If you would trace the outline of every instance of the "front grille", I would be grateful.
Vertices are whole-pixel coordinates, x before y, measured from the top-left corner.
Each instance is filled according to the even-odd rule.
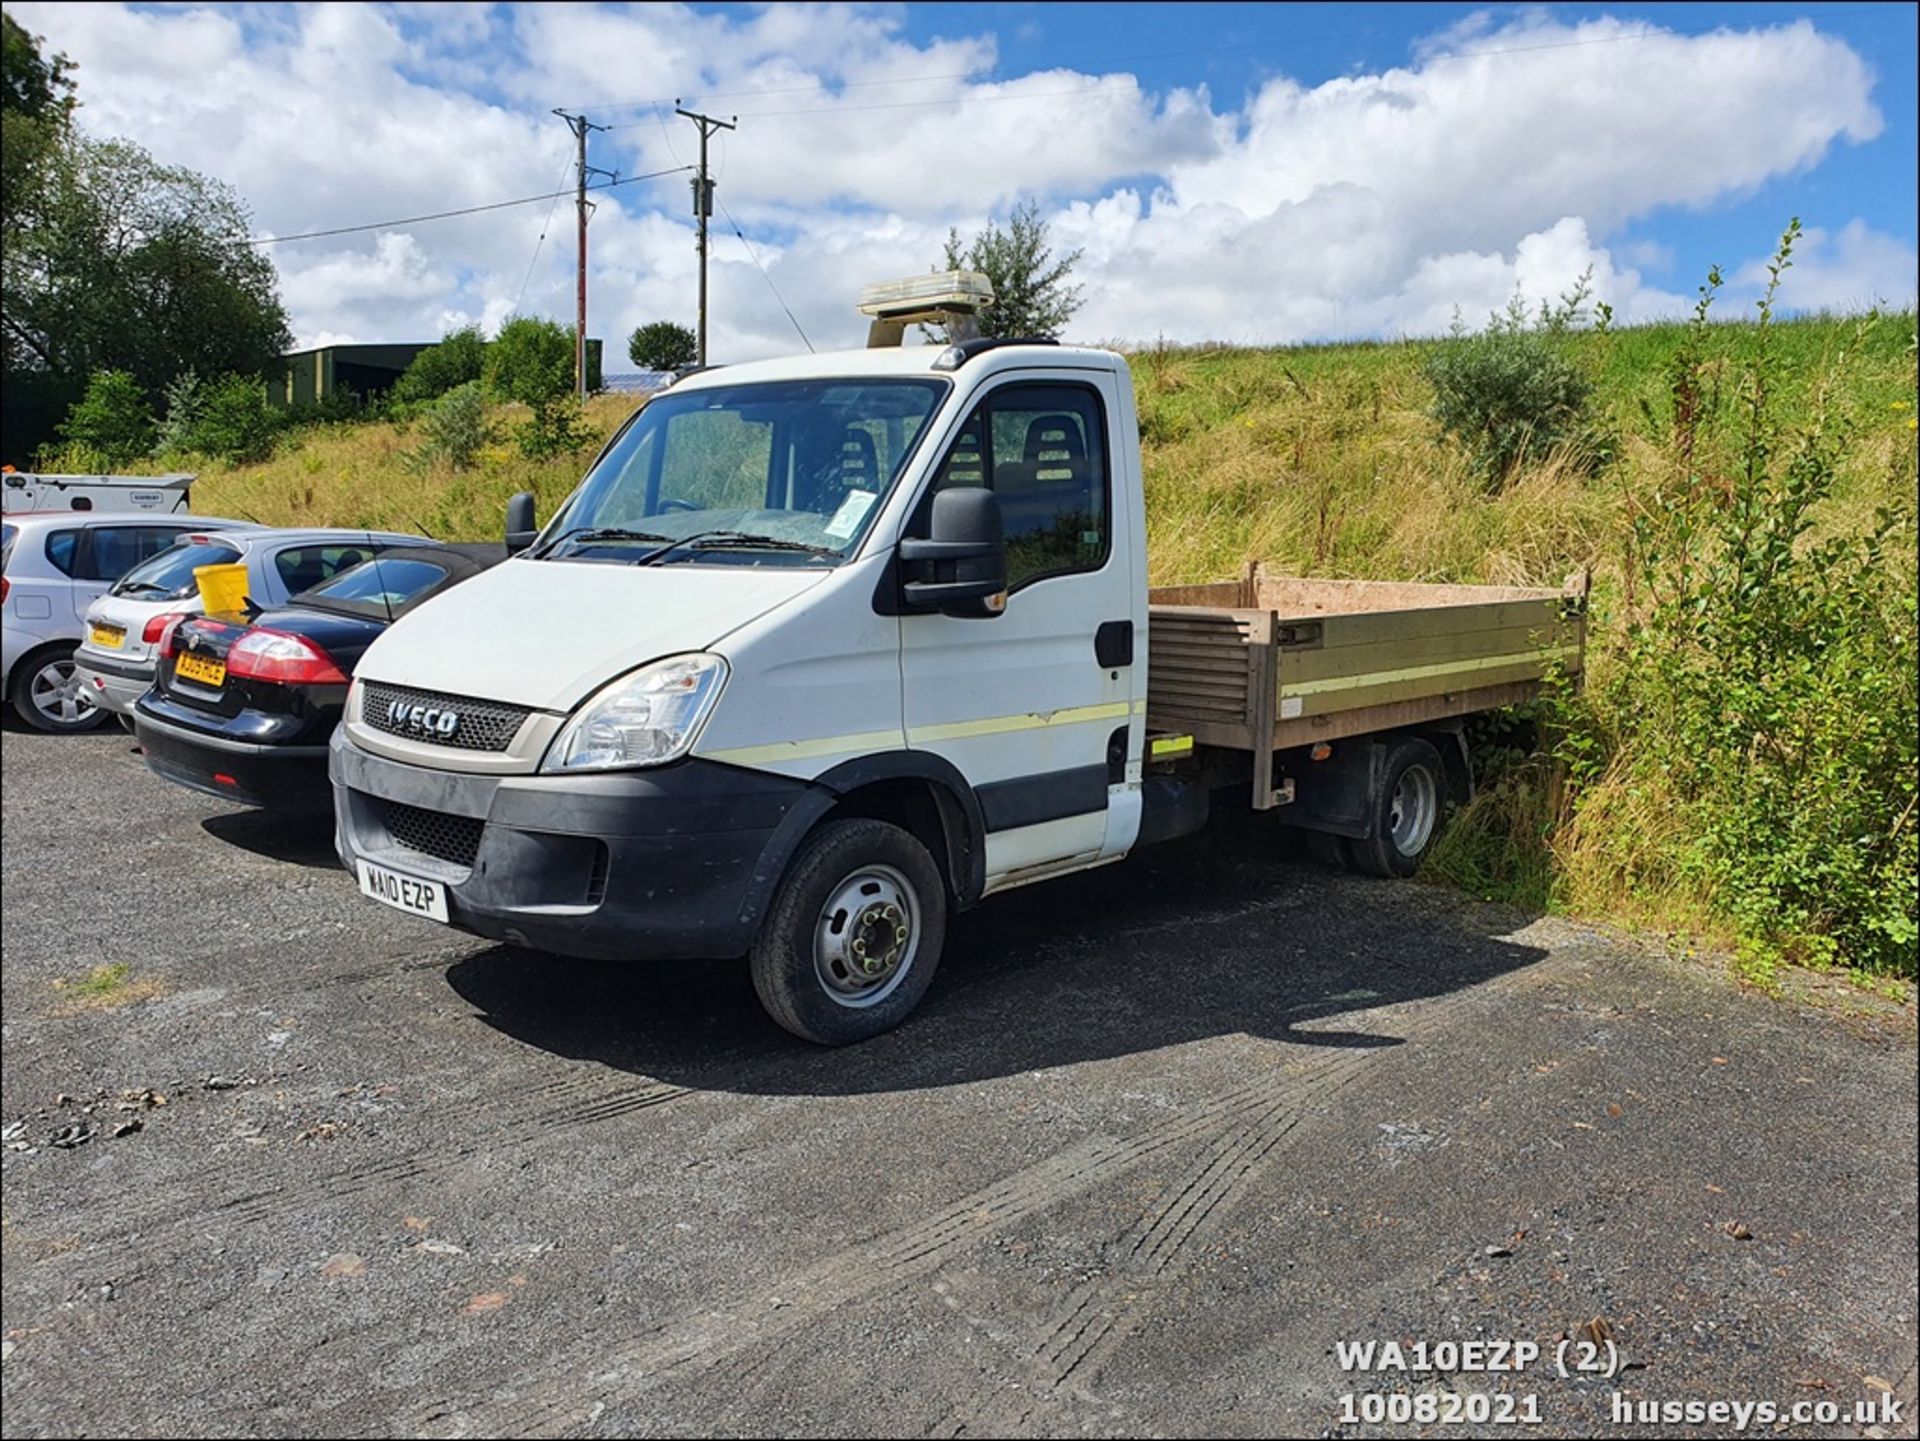
[[[507,750],[529,713],[527,708],[367,681],[362,688],[361,721],[374,729],[401,738],[470,751],[501,752]],[[390,709],[396,702],[409,709],[416,706],[458,716],[458,725],[450,735],[392,719]]]
[[[386,831],[398,845],[470,869],[475,860],[484,826],[483,820],[428,810],[385,798],[368,796]]]

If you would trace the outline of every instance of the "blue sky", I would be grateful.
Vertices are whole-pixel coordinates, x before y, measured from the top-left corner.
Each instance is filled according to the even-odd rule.
[[[1631,320],[1676,313],[1713,262],[1728,267],[1731,306],[1751,297],[1761,259],[1790,214],[1810,227],[1786,300],[1809,307],[1912,302],[1916,263],[1916,8],[1908,4],[1766,5],[827,5],[811,6],[22,4],[9,11],[78,61],[84,124],[231,182],[275,237],[545,192],[565,178],[571,139],[549,108],[567,104],[614,128],[594,138],[593,161],[628,176],[685,164],[696,150],[691,127],[670,115],[675,95],[742,121],[715,149],[723,212],[713,254],[715,354],[727,359],[774,353],[799,344],[780,297],[816,345],[859,343],[852,299],[861,283],[930,266],[950,225],[967,232],[1025,199],[1039,203],[1061,245],[1080,247],[1087,295],[1073,338],[1280,341],[1430,332],[1514,293],[1551,294],[1592,266],[1600,294]],[[565,203],[271,246],[300,339],[422,339],[469,320],[492,326],[513,309],[571,317],[573,234]],[[693,252],[683,176],[602,194],[591,229],[591,329],[616,340],[643,320],[692,318]]]

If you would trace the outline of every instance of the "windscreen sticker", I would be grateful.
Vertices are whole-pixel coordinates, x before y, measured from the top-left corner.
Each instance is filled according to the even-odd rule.
[[[877,493],[855,488],[849,492],[838,510],[825,527],[825,534],[836,539],[847,539],[854,534],[877,498]]]

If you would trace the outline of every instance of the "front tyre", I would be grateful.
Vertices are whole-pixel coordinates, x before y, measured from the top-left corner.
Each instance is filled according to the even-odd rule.
[[[807,837],[788,869],[749,957],[752,978],[763,1007],[778,1024],[798,1037],[824,1045],[844,1045],[876,1036],[898,1025],[917,1005],[930,984],[944,945],[947,895],[938,868],[925,847],[909,832],[881,820],[855,819],[829,822]]]

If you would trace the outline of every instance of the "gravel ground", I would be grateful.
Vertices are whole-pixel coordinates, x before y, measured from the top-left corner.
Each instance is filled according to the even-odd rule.
[[[1613,1425],[1613,1393],[1632,1401],[1907,1401],[1889,1434],[1911,1436],[1916,1348],[1916,1069],[1911,1010],[1864,1021],[1737,992],[1721,977],[1586,927],[1476,904],[1437,889],[1326,875],[1298,862],[1282,833],[1233,824],[1118,867],[998,899],[956,925],[944,969],[915,1021],[853,1051],[812,1050],[764,1021],[737,965],[594,965],[499,949],[360,900],[321,830],[229,809],[148,776],[118,731],[67,740],[9,732],[4,739],[4,1428],[6,1435],[996,1435],[1731,1435],[1731,1424]],[[1534,1341],[1544,1356],[1519,1373],[1344,1373],[1338,1342]],[[1538,1406],[1537,1425],[1345,1423],[1345,1395],[1357,1409],[1388,1404]],[[1559,1340],[1612,1342],[1617,1376],[1555,1375]],[[1852,1422],[1753,1429],[1788,1435],[1862,1435]]]

